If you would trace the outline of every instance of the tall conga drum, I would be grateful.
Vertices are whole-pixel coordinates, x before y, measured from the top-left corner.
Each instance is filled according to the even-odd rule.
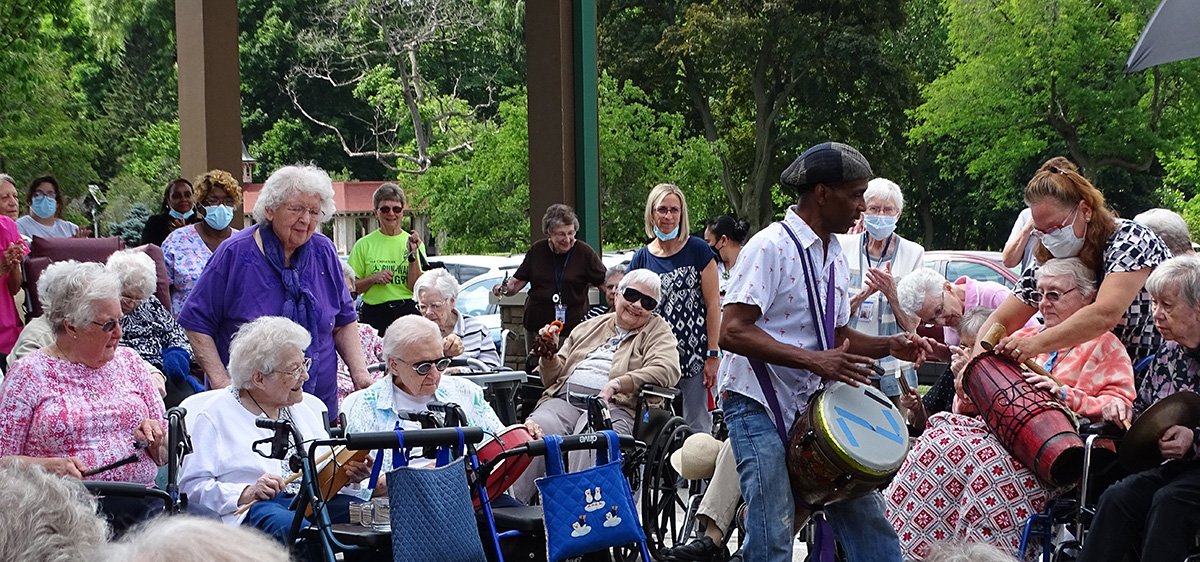
[[[1063,486],[1077,481],[1082,473],[1084,461],[1084,444],[1076,428],[1073,416],[1067,408],[1048,393],[1038,389],[1026,382],[1020,367],[1008,357],[1000,356],[988,351],[976,357],[967,365],[963,383],[964,391],[975,405],[988,428],[1012,455],[1028,467],[1044,481],[1054,486]]]

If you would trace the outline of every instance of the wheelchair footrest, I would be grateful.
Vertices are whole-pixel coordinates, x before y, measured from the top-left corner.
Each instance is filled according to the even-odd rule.
[[[377,531],[371,528],[353,524],[333,524],[331,528],[335,538],[344,544],[372,548],[391,548],[391,533],[387,531]]]

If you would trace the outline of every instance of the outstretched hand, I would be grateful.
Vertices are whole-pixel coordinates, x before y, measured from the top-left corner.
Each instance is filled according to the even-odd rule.
[[[902,333],[888,337],[889,354],[898,359],[914,363],[914,368],[920,367],[928,355],[932,355],[934,342],[928,338],[923,337],[913,333]]]
[[[869,367],[874,361],[869,357],[848,353],[850,340],[846,339],[840,346],[833,349],[816,353],[809,370],[818,376],[827,380],[844,382],[853,386],[870,383],[869,375],[874,371]]]

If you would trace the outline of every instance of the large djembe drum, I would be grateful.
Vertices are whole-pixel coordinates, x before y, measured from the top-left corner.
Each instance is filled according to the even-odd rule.
[[[964,391],[975,405],[988,428],[1011,454],[1029,468],[1044,481],[1056,487],[1074,483],[1082,475],[1084,456],[1084,444],[1077,431],[1072,413],[1048,393],[1038,389],[1026,382],[1020,367],[1008,357],[997,355],[989,351],[977,356],[967,365],[963,381]]]

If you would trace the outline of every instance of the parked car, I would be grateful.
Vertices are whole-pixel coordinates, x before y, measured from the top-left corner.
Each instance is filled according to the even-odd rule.
[[[463,284],[469,280],[482,275],[500,272],[502,278],[505,271],[511,275],[519,267],[524,255],[495,256],[489,255],[444,255],[442,256],[429,256],[428,261],[431,267],[443,267],[453,275],[458,283]]]
[[[1003,265],[1001,252],[988,251],[963,251],[937,250],[926,252],[924,256],[925,266],[936,270],[949,280],[953,281],[963,276],[967,276],[977,281],[991,281],[1001,283],[1011,288],[1016,285],[1020,277],[1020,272],[1013,268],[1008,268]]]

